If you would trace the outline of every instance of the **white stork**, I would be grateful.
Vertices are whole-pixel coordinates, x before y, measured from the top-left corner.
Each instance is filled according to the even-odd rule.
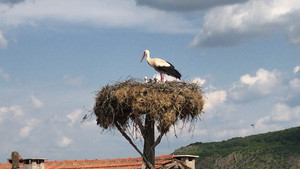
[[[174,77],[180,79],[181,77],[181,75],[175,68],[172,64],[164,60],[157,58],[152,58],[151,59],[149,50],[145,50],[142,58],[140,62],[142,62],[145,56],[146,56],[147,63],[152,67],[158,72],[159,72],[161,77],[161,81],[165,80],[164,79],[163,73]]]

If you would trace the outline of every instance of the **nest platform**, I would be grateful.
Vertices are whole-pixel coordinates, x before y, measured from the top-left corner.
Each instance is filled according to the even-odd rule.
[[[165,133],[169,131],[170,127],[175,124],[178,120],[191,121],[197,119],[203,111],[204,101],[200,87],[194,83],[172,81],[163,83],[161,82],[153,82],[143,83],[132,80],[128,80],[123,82],[118,82],[112,85],[108,85],[102,88],[96,95],[94,109],[93,107],[94,113],[97,117],[97,124],[104,129],[114,128],[116,123],[121,126],[127,126],[133,122],[142,122],[146,114],[150,115],[155,122],[158,130]]]

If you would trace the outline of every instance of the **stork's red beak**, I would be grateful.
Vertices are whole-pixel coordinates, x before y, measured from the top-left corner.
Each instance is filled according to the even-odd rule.
[[[143,56],[140,62],[142,62],[142,60],[143,60],[145,56],[145,51],[143,55]]]

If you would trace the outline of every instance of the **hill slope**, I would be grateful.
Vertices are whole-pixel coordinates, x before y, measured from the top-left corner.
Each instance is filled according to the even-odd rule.
[[[285,130],[256,135],[248,136],[243,138],[239,137],[220,142],[204,143],[199,142],[193,143],[187,146],[176,150],[173,154],[185,154],[198,155],[199,157],[196,161],[196,168],[243,168],[290,168],[300,168],[300,127],[296,127]]]

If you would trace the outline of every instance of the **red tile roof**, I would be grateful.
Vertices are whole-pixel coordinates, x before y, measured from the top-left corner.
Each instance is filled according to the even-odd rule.
[[[141,169],[142,165],[142,158],[140,157],[138,158],[130,158],[118,159],[120,158],[114,159],[110,159],[100,160],[96,159],[92,160],[78,160],[50,161],[46,161],[45,164],[45,169]],[[156,161],[155,168],[160,168],[167,164],[178,160],[174,158],[174,155],[161,155],[163,156],[156,157],[155,160]],[[6,163],[4,164],[0,163],[0,169],[6,169],[11,168],[11,164],[10,163]],[[20,164],[20,168],[23,168],[23,164]]]
[[[0,163],[0,169],[11,169],[12,165],[9,163]]]

